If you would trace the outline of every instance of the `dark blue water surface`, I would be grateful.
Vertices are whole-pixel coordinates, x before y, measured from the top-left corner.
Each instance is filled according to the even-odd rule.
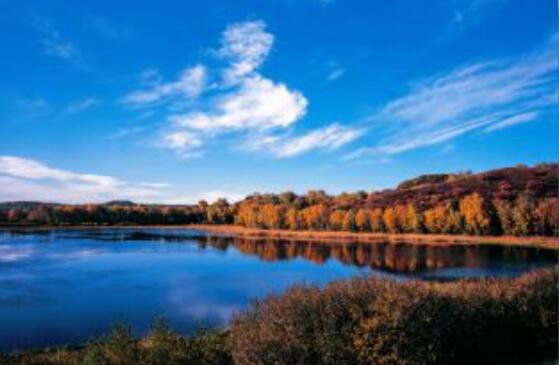
[[[132,325],[138,335],[145,333],[154,315],[164,315],[178,332],[187,334],[199,326],[225,326],[233,313],[247,306],[250,300],[299,282],[323,284],[335,279],[367,274],[404,280],[412,278],[430,280],[452,280],[464,277],[487,277],[515,276],[530,269],[554,265],[557,260],[557,251],[532,248],[489,246],[449,246],[439,247],[386,243],[331,243],[276,240],[255,240],[213,236],[189,229],[108,229],[0,231],[0,351],[66,343],[80,343],[106,332],[115,321],[123,320]]]

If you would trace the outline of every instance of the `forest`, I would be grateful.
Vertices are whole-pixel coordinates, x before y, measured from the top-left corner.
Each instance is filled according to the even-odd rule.
[[[114,201],[102,204],[89,204],[75,205],[33,202],[8,202],[0,204],[0,225],[55,225],[60,226],[83,225],[160,225],[205,224],[234,224],[253,228],[303,230],[333,230],[363,232],[464,234],[477,235],[551,236],[557,235],[558,207],[558,168],[556,163],[542,163],[530,167],[522,165],[474,174],[470,172],[424,175],[400,183],[396,188],[370,192],[361,191],[330,196],[322,190],[312,190],[300,195],[289,191],[278,194],[265,194],[255,193],[236,203],[230,203],[224,199],[219,199],[212,203],[201,201],[195,205],[174,205],[138,204],[127,201]]]

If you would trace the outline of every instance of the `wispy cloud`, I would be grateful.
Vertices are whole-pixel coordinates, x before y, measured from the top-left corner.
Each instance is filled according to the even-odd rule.
[[[556,102],[550,95],[554,95],[557,55],[552,41],[534,52],[517,58],[485,61],[460,67],[446,74],[435,76],[415,84],[407,94],[388,103],[377,113],[371,117],[371,123],[380,136],[378,145],[358,150],[348,154],[345,158],[354,158],[369,154],[380,154],[391,155],[444,142],[469,132],[483,128],[489,131],[505,128],[533,118],[554,106]]]
[[[261,140],[252,143],[252,148],[270,148],[269,141],[278,141],[274,146],[272,156],[281,157],[291,157],[307,151],[318,149],[332,149],[353,140],[359,133],[339,124],[311,131],[305,136],[287,138],[296,123],[304,117],[307,111],[308,101],[300,91],[290,89],[285,83],[271,80],[260,73],[259,69],[272,50],[274,36],[267,31],[265,23],[259,20],[229,25],[222,34],[218,49],[212,53],[225,65],[214,70],[216,75],[210,77],[213,72],[202,64],[185,70],[177,82],[163,83],[159,72],[154,69],[147,69],[142,74],[142,80],[150,88],[131,93],[124,98],[127,103],[138,105],[152,105],[157,102],[168,106],[166,117],[167,125],[161,132],[158,146],[174,150],[181,157],[191,158],[203,156],[206,144],[224,134],[239,133],[249,138],[256,136]],[[200,95],[207,90],[209,94],[191,103],[179,104]],[[343,132],[337,139],[330,135],[336,132]],[[206,82],[207,77],[211,79],[212,83]]]
[[[539,112],[527,112],[503,119],[503,120],[492,125],[491,125],[483,130],[488,133],[507,128],[508,127],[523,123],[525,123],[536,119],[540,114]]]
[[[97,98],[93,97],[89,97],[69,103],[63,111],[67,114],[73,114],[78,113],[85,110],[93,107],[99,104],[100,102]]]
[[[141,125],[143,126],[138,126],[127,128],[125,128],[121,129],[109,136],[110,139],[119,139],[139,134],[147,130],[149,126],[147,126]]]
[[[343,68],[335,68],[328,73],[327,78],[328,81],[333,81],[337,80],[343,76],[346,72],[347,71]]]
[[[73,202],[97,202],[120,198],[145,200],[160,196],[168,186],[167,184],[138,182],[127,182],[111,176],[79,173],[53,168],[35,160],[13,156],[0,156],[0,183],[3,187],[0,193],[0,200],[31,200]]]
[[[192,67],[184,69],[179,77],[176,81],[168,82],[162,82],[159,73],[153,69],[149,69],[142,72],[141,77],[144,82],[152,82],[151,88],[135,91],[125,96],[124,102],[133,105],[148,105],[156,102],[184,97],[191,99],[198,97],[204,90],[206,82],[206,68],[200,64]]]
[[[246,147],[250,149],[260,149],[265,148],[273,153],[272,154],[280,158],[286,158],[296,156],[312,150],[323,149],[330,150],[334,150],[353,141],[362,135],[365,131],[351,127],[343,126],[337,123],[331,124],[311,131],[301,135],[265,136],[258,138]]]
[[[38,31],[42,35],[41,42],[45,54],[51,56],[56,57],[71,62],[82,63],[80,52],[76,45],[70,41],[63,38],[50,20],[42,17],[34,13],[29,19],[30,25]]]
[[[224,78],[226,82],[232,83],[242,81],[243,77],[256,70],[264,61],[271,49],[274,41],[274,36],[265,30],[266,26],[263,21],[251,21],[253,22],[235,23],[227,27],[222,36],[221,42],[221,46],[217,52],[219,56],[229,61],[230,65],[224,72]]]

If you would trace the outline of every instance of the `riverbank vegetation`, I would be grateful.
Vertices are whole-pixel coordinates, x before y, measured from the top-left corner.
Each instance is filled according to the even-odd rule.
[[[333,197],[320,190],[310,191],[302,196],[289,191],[279,194],[254,194],[232,205],[224,199],[219,199],[211,204],[202,201],[195,205],[150,205],[119,201],[104,204],[70,205],[16,202],[0,204],[0,223],[6,225],[29,224],[42,225],[165,225],[188,224],[235,224],[250,228],[325,231],[370,232],[395,234],[410,233],[459,234],[493,236],[497,235],[520,236],[552,236],[557,234],[558,211],[557,182],[558,176],[557,164],[540,164],[533,167],[520,166],[490,171],[478,174],[467,173],[427,175],[402,182],[397,188],[374,192],[343,193]]]
[[[465,280],[450,283],[398,282],[373,278],[358,278],[330,283],[323,288],[301,285],[290,288],[281,295],[273,294],[252,303],[249,308],[236,315],[227,331],[203,331],[191,337],[179,337],[163,321],[156,321],[148,335],[140,340],[133,340],[129,326],[117,325],[111,333],[82,347],[4,355],[0,364],[200,364],[204,365],[247,364],[471,364],[499,363],[516,364],[532,364],[557,359],[557,331],[558,321],[557,270],[550,269],[532,272],[515,279]]]
[[[352,232],[323,230],[319,231],[311,230],[267,229],[245,227],[237,225],[223,225],[195,224],[188,227],[222,236],[260,241],[264,240],[269,243],[283,240],[309,242],[322,242],[331,244],[368,243],[374,244],[383,243],[404,243],[411,246],[433,246],[442,247],[456,246],[489,245],[533,247],[557,249],[559,245],[557,238],[553,236],[481,236],[458,234],[395,233],[375,232]]]

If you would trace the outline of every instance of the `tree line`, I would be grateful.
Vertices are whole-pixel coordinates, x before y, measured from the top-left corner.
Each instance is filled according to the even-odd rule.
[[[514,235],[519,236],[542,235],[549,236],[557,233],[557,164],[541,164],[533,167],[519,166],[513,168],[494,170],[476,175],[468,173],[423,176],[401,183],[398,188],[369,193],[362,191],[331,196],[320,190],[313,190],[301,195],[290,192],[275,194],[254,194],[237,203],[231,204],[225,199],[219,199],[212,203],[201,201],[195,205],[172,206],[137,204],[129,202],[114,202],[106,204],[68,205],[32,203],[19,203],[5,204],[0,210],[0,222],[8,224],[97,225],[121,225],[125,224],[158,225],[203,223],[210,224],[235,224],[253,228],[303,230],[331,230],[365,232],[470,234],[475,235]]]
[[[427,209],[421,210],[412,203],[376,208],[363,207],[343,209],[326,201],[304,207],[288,204],[250,200],[240,203],[236,208],[233,217],[236,224],[254,228],[304,230],[332,230],[366,232],[406,233],[437,233],[452,234],[497,235],[503,234],[520,236],[541,235],[551,235],[557,231],[557,197],[536,199],[526,194],[519,195],[514,201],[489,200],[477,193],[472,193],[456,201],[446,202]]]

